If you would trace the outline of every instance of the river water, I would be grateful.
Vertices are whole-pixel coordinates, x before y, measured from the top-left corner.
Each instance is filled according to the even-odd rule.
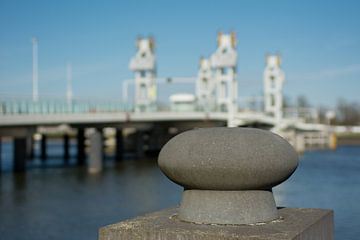
[[[182,189],[170,181],[161,173],[156,164],[156,159],[148,159],[136,160],[129,157],[120,163],[115,165],[111,158],[106,161],[105,169],[101,174],[93,175],[87,173],[85,168],[74,167],[75,158],[71,162],[69,168],[62,165],[61,155],[62,145],[58,142],[50,142],[49,151],[50,158],[44,164],[35,159],[29,168],[26,174],[15,174],[11,172],[12,147],[10,143],[4,143],[2,147],[3,171],[0,176],[0,240],[14,239],[45,240],[51,239],[84,240],[97,239],[97,232],[99,227],[153,211],[177,205],[181,196]],[[316,151],[306,152],[301,158],[299,168],[289,180],[274,189],[274,193],[278,206],[309,208],[324,208],[335,209],[335,231],[336,239],[347,239],[356,240],[360,237],[360,146],[341,146],[335,151]],[[70,152],[75,155],[75,145]]]

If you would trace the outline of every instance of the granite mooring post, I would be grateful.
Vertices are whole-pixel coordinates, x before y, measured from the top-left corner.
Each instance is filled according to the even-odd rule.
[[[287,179],[295,170],[298,164],[298,156],[292,146],[282,138],[268,131],[256,129],[238,128],[205,128],[182,133],[170,140],[161,150],[158,161],[160,168],[170,180],[184,187],[182,199],[179,210],[179,218],[185,221],[209,224],[248,224],[271,221],[279,217],[274,198],[271,189]]]
[[[268,131],[249,128],[209,128],[188,131],[180,134],[171,139],[161,150],[158,161],[160,168],[169,179],[185,188],[179,208],[167,209],[140,217],[104,227],[100,229],[100,240],[141,239],[158,240],[179,239],[189,240],[198,239],[250,239],[254,240],[265,239],[280,239],[284,240],[297,239],[308,240],[312,239],[327,240],[333,239],[333,214],[332,210],[312,209],[277,208],[271,188],[288,179],[298,166],[298,155],[288,142],[279,136]]]

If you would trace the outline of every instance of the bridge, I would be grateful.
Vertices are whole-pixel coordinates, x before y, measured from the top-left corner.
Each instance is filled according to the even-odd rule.
[[[47,135],[55,131],[58,135],[62,135],[64,139],[64,160],[69,159],[69,134],[75,130],[77,141],[77,159],[79,165],[85,164],[86,160],[85,143],[86,137],[92,139],[91,135],[97,136],[90,145],[102,145],[102,129],[111,127],[116,129],[116,159],[122,159],[124,148],[123,144],[132,138],[134,142],[136,155],[141,158],[146,150],[158,150],[174,134],[197,127],[227,126],[230,120],[235,127],[254,127],[272,130],[283,136],[300,151],[304,151],[306,147],[313,146],[327,147],[329,142],[329,135],[327,126],[314,122],[307,122],[305,118],[300,117],[301,113],[294,114],[281,118],[280,123],[276,117],[265,113],[248,110],[239,110],[232,114],[227,111],[207,111],[198,105],[191,106],[191,110],[174,108],[174,106],[155,106],[157,110],[140,112],[136,110],[134,105],[115,101],[96,101],[74,100],[70,103],[65,99],[52,99],[40,98],[36,101],[22,98],[14,99],[0,98],[0,136],[12,136],[14,140],[14,151],[15,169],[20,170],[25,168],[25,159],[31,154],[35,133],[41,134],[40,144],[41,150],[41,158],[46,160]],[[125,129],[133,129],[131,133],[126,133]],[[148,139],[146,145],[143,138]]]
[[[256,127],[270,130],[279,134],[285,138],[300,151],[304,151],[307,145],[328,146],[330,134],[328,126],[318,123],[318,115],[316,109],[287,109],[283,107],[283,84],[285,80],[285,76],[281,67],[281,58],[277,55],[266,55],[266,64],[264,72],[264,96],[253,100],[260,101],[264,106],[261,111],[253,109],[239,109],[237,66],[236,37],[234,33],[228,34],[219,33],[218,38],[218,45],[216,51],[208,58],[200,58],[199,69],[197,77],[185,78],[174,77],[168,78],[160,78],[156,76],[155,42],[152,38],[137,39],[137,52],[130,62],[129,68],[134,72],[134,79],[123,81],[122,100],[112,100],[78,99],[73,97],[71,86],[71,67],[68,68],[68,90],[65,98],[45,97],[38,94],[37,85],[37,63],[33,64],[33,97],[21,97],[0,95],[0,136],[10,136],[14,138],[14,152],[15,170],[25,170],[25,160],[32,147],[35,133],[42,134],[41,152],[42,158],[46,158],[46,130],[55,127],[64,135],[64,158],[68,160],[69,134],[70,129],[76,130],[78,150],[78,165],[85,164],[85,138],[89,138],[90,146],[88,164],[91,171],[98,171],[101,167],[102,129],[108,127],[116,128],[116,147],[117,159],[122,159],[123,145],[128,137],[133,137],[137,154],[141,156],[145,150],[159,150],[171,135],[196,127],[220,126],[237,127]],[[158,97],[158,85],[167,82],[178,82],[194,84],[194,93],[178,93],[170,96],[168,105],[159,104]],[[134,100],[129,100],[128,87],[131,83],[134,87]],[[125,133],[126,128],[134,129],[131,134]],[[37,61],[37,54],[35,50],[35,57],[32,61]]]

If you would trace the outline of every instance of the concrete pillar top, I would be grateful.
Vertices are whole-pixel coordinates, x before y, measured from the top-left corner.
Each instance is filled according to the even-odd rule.
[[[158,161],[160,168],[167,177],[185,188],[179,212],[179,216],[182,220],[199,223],[242,224],[271,221],[278,217],[277,211],[271,188],[286,180],[296,170],[298,163],[298,156],[294,149],[286,140],[275,134],[264,130],[249,128],[205,128],[185,132],[173,137],[161,150]]]

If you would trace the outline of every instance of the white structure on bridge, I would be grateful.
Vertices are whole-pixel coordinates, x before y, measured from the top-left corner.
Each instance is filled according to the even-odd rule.
[[[148,111],[152,111],[156,110],[156,100],[157,96],[156,89],[156,68],[155,47],[155,43],[153,38],[139,38],[136,43],[138,51],[135,56],[131,59],[129,68],[134,72],[135,76],[135,111],[140,112]]]
[[[264,99],[265,113],[272,115],[276,120],[278,125],[283,117],[283,96],[282,92],[283,88],[283,84],[285,79],[285,75],[281,68],[281,57],[278,55],[267,55],[266,58],[266,65],[264,73]]]
[[[215,84],[209,59],[203,58],[201,58],[199,62],[199,67],[198,76],[196,84],[196,95],[198,103],[200,109],[208,112],[214,110],[215,102],[216,102],[215,95]]]
[[[236,41],[236,37],[234,31],[230,34],[222,34],[221,31],[218,35],[218,47],[216,51],[211,55],[210,59],[211,67],[214,72],[214,78],[216,86],[216,102],[218,110],[222,111],[226,111],[232,114],[237,111],[237,85],[236,72],[237,60]]]
[[[136,54],[131,60],[129,66],[134,73],[134,79],[124,81],[125,85],[123,97],[127,100],[127,85],[133,83],[135,87],[134,105],[127,101],[119,102],[82,101],[78,99],[71,101],[63,101],[55,99],[36,99],[30,100],[8,97],[0,99],[0,129],[5,128],[30,127],[65,124],[78,126],[95,125],[130,125],[145,128],[150,128],[157,123],[192,126],[205,124],[209,124],[232,127],[243,126],[251,126],[269,129],[278,133],[285,137],[295,145],[305,142],[295,140],[305,132],[310,140],[309,132],[320,133],[327,137],[329,130],[329,126],[318,123],[315,112],[309,115],[309,109],[283,109],[283,86],[285,75],[281,68],[281,58],[277,55],[267,56],[264,74],[264,112],[250,110],[238,111],[237,62],[236,37],[234,33],[227,34],[219,33],[217,49],[208,59],[201,59],[197,78],[187,77],[156,78],[156,62],[154,42],[153,38],[138,38]],[[196,84],[196,96],[192,93],[177,93],[170,96],[171,107],[158,104],[157,99],[157,84],[173,84],[176,82]],[[72,95],[68,94],[68,99],[72,99]],[[71,82],[71,74],[67,78]]]
[[[201,58],[200,60],[198,76],[196,84],[196,93],[198,104],[201,110],[208,112],[213,111],[228,112],[228,118],[227,125],[233,127],[236,125],[234,121],[235,115],[237,111],[237,99],[238,92],[236,75],[237,65],[236,36],[234,32],[227,34],[219,32],[217,41],[218,45],[216,51],[211,55],[210,59]]]

